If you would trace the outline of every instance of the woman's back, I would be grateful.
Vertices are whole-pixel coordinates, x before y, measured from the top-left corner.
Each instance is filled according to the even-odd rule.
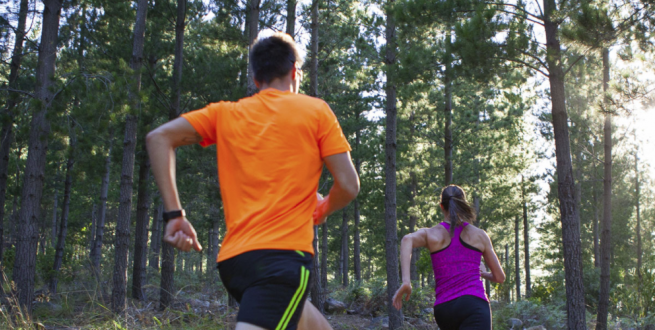
[[[451,238],[449,234],[450,224],[444,222],[428,230],[428,245],[430,249],[435,278],[435,305],[449,301],[465,295],[475,296],[488,301],[480,275],[480,264],[485,245],[482,237],[483,231],[465,222],[461,225],[456,227]]]

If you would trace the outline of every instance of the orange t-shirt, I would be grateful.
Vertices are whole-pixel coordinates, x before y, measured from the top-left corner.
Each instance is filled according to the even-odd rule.
[[[298,250],[313,254],[313,224],[312,215],[317,201],[316,194],[324,157],[350,151],[350,147],[334,114],[324,101],[305,95],[271,89],[266,89],[254,95],[235,102],[212,103],[202,109],[190,112],[182,115],[202,137],[201,146],[217,145],[218,172],[225,213],[227,231],[217,261],[222,261],[251,250],[269,249]]]

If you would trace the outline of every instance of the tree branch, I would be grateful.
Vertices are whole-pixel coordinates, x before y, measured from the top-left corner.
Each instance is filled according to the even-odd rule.
[[[520,16],[516,13],[512,12],[502,9],[495,9],[496,11],[511,14],[515,16],[520,17],[526,19],[526,20],[542,26],[544,26],[544,23],[530,18],[527,16]]]
[[[486,4],[501,6],[505,6],[514,8],[522,12],[539,20],[543,20],[542,18],[516,5],[512,4],[498,3],[494,2],[490,2]],[[540,24],[543,25],[543,23]]]
[[[2,87],[4,88],[0,88],[0,90],[1,90],[23,94],[30,97],[31,98],[35,98],[37,97],[33,94],[29,92],[21,90],[15,89],[8,87]]]
[[[513,59],[504,57],[500,57],[498,58],[503,59],[512,62],[518,63],[523,65],[527,67],[540,73],[546,77],[550,77],[548,76],[550,75],[537,68],[528,63],[517,59]]]
[[[564,76],[566,76],[566,75],[573,67],[578,62],[584,57],[584,55],[580,55],[564,72]]]

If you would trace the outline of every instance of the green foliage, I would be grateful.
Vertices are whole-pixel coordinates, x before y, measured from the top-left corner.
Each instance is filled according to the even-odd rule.
[[[493,313],[493,328],[504,329],[511,327],[510,318],[519,318],[523,323],[523,327],[527,328],[534,326],[542,325],[547,329],[567,329],[565,304],[548,304],[538,303],[531,300],[524,300],[505,305],[499,305],[492,307]]]

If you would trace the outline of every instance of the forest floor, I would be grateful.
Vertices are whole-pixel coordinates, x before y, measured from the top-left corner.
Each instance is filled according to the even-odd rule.
[[[6,314],[0,317],[0,329],[36,329],[51,330],[114,329],[118,330],[137,329],[235,329],[238,307],[232,308],[211,297],[195,294],[190,299],[176,299],[170,308],[162,311],[158,308],[159,302],[153,299],[143,302],[129,299],[127,313],[117,316],[110,312],[109,296],[101,297],[88,295],[88,293],[68,293],[54,297],[38,297],[41,301],[35,302],[32,321],[12,322]],[[326,316],[335,330],[364,329],[371,330],[388,328],[388,318],[384,315],[369,314],[364,316],[357,311],[351,310],[352,315],[343,310]],[[430,313],[416,317],[405,316],[405,329],[438,329]],[[364,306],[354,306],[361,311]]]

